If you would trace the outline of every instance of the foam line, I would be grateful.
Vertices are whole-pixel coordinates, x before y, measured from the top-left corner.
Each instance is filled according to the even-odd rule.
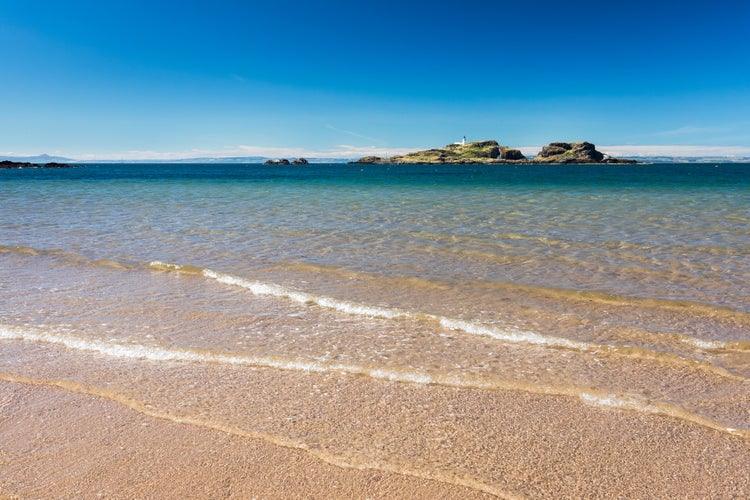
[[[226,285],[235,286],[249,291],[256,296],[268,296],[286,299],[304,305],[311,304],[351,315],[385,319],[409,319],[435,322],[443,328],[472,335],[483,336],[506,342],[527,344],[630,358],[648,359],[658,362],[700,369],[722,377],[737,380],[745,380],[744,377],[733,374],[722,368],[699,360],[685,358],[645,348],[613,345],[606,345],[540,334],[511,327],[499,328],[433,314],[409,312],[401,309],[361,304],[295,290],[280,285],[249,280],[212,270],[153,261],[150,265],[152,268],[197,274]],[[686,337],[681,341],[705,350],[738,349],[738,342],[691,340]]]
[[[554,396],[565,396],[578,398],[586,404],[668,416],[734,435],[750,438],[750,430],[732,428],[669,403],[650,401],[634,396],[605,393],[586,388],[545,385],[483,377],[461,376],[455,374],[431,372],[407,368],[387,368],[362,365],[335,363],[330,364],[316,361],[288,360],[270,357],[230,355],[153,346],[113,343],[82,339],[74,336],[5,325],[0,325],[0,340],[19,340],[60,345],[75,350],[92,352],[121,359],[143,359],[159,362],[168,361],[244,365],[295,371],[325,373],[347,373],[365,376],[373,379],[426,385],[433,384],[457,388],[519,391]]]

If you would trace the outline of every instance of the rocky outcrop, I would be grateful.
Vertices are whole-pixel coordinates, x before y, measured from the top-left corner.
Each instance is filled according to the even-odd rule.
[[[513,161],[521,160],[525,160],[526,158],[519,149],[514,149],[506,148],[502,153],[501,158],[504,160],[515,160]]]
[[[574,163],[579,164],[602,163],[638,163],[634,160],[611,158],[596,150],[594,144],[587,142],[555,142],[543,147],[540,153],[533,159],[527,159],[520,150],[500,145],[497,141],[489,140],[463,144],[457,143],[448,145],[443,148],[425,150],[387,158],[373,156],[365,157],[353,163],[368,164],[401,164],[405,163],[418,164],[502,164],[506,163],[517,164],[565,164]]]
[[[543,163],[602,163],[604,159],[604,155],[600,152],[596,150],[594,145],[588,142],[576,142],[572,143],[558,142],[554,142],[546,146],[545,145],[535,159],[536,162]]]
[[[596,150],[594,144],[587,142],[575,142],[571,143],[559,142],[553,142],[543,148],[533,161],[537,163],[570,164],[569,163],[579,164],[600,163],[638,163],[634,160],[612,158]]]
[[[290,162],[288,159],[275,159],[277,160],[270,159],[264,162],[264,165],[307,165],[310,163],[304,158],[299,158]]]
[[[52,162],[44,164],[40,164],[25,162],[18,162],[6,160],[0,162],[0,169],[7,169],[30,168],[82,168],[78,165]]]
[[[376,163],[401,164],[465,164],[488,163],[512,163],[526,159],[520,151],[503,146],[494,140],[469,142],[466,144],[450,144],[442,148],[437,148],[386,158],[373,156],[365,157],[353,163],[368,164]]]
[[[376,156],[368,156],[360,159],[355,162],[351,162],[353,163],[364,164],[371,164],[390,163],[384,159],[384,158]]]

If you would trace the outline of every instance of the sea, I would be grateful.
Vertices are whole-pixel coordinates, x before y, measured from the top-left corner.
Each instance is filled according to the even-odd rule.
[[[495,461],[509,449],[484,451],[485,462],[475,461],[490,440],[479,424],[503,408],[472,412],[473,431],[460,419],[461,405],[432,410],[412,406],[409,426],[383,421],[407,403],[388,402],[389,391],[445,391],[457,398],[468,391],[541,397],[579,406],[580,411],[663,419],[747,441],[750,435],[750,164],[549,165],[398,165],[88,164],[84,168],[0,170],[0,374],[5,381],[45,382],[119,401],[149,414],[238,433],[305,450],[338,465],[409,471],[413,475],[491,488],[498,483]]]

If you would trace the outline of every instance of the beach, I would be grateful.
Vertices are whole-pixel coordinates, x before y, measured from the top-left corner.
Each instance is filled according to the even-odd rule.
[[[135,165],[113,164],[74,169],[4,171],[0,180],[0,488],[0,498],[214,498],[740,498],[750,496],[750,246],[750,165],[386,166]]]

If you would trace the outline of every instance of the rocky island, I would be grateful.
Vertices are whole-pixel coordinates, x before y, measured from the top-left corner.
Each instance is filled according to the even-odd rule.
[[[596,150],[594,144],[587,142],[575,142],[571,143],[555,142],[543,147],[539,154],[533,159],[526,158],[520,150],[500,145],[495,139],[475,142],[450,144],[442,148],[425,150],[387,158],[372,156],[365,157],[351,163],[362,164],[571,164],[598,164],[621,163],[625,164],[638,163],[634,160],[613,158]]]
[[[280,159],[276,160],[270,159],[264,162],[264,165],[307,165],[310,163],[304,158],[299,158],[290,162],[288,159]]]
[[[0,169],[9,169],[32,168],[82,168],[81,166],[72,164],[52,162],[44,164],[39,164],[27,162],[20,162],[5,160],[0,162]]]

